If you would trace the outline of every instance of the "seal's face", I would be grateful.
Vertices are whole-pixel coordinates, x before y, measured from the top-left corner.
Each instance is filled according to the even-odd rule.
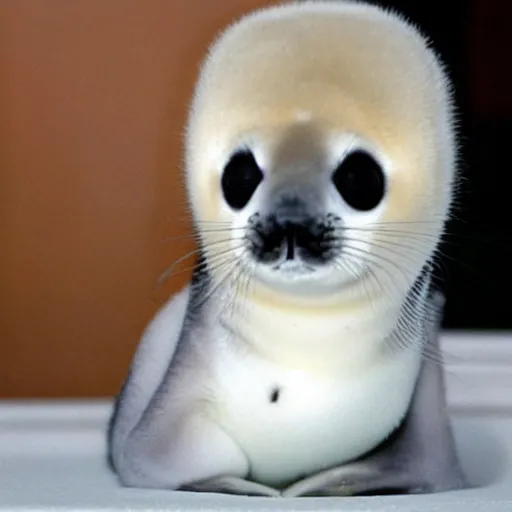
[[[202,68],[187,124],[186,157],[188,196],[210,271],[221,280],[240,274],[276,287],[302,291],[354,290],[358,294],[401,297],[409,290],[437,247],[451,204],[455,157],[450,100],[445,79],[434,55],[415,30],[380,9],[351,2],[305,2],[294,12],[277,8],[245,19],[229,28],[213,46]]]
[[[255,277],[274,285],[304,284],[308,283],[320,286],[331,286],[358,279],[368,270],[361,255],[370,250],[371,226],[382,213],[386,197],[386,169],[378,156],[354,136],[346,136],[333,147],[329,147],[329,138],[312,124],[299,122],[284,130],[272,148],[265,145],[265,138],[252,135],[252,143],[236,148],[229,156],[219,177],[224,210],[232,217],[233,229],[232,246],[240,263]]]

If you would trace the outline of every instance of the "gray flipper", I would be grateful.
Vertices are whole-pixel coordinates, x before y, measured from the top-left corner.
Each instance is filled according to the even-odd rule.
[[[204,482],[196,486],[204,490],[208,486],[242,494],[259,486],[242,481],[249,471],[248,459],[235,442],[215,423],[209,419],[198,374],[202,371],[197,357],[194,372],[186,371],[186,364],[176,363],[185,350],[194,346],[192,339],[195,333],[190,331],[187,321],[189,315],[197,313],[198,301],[201,291],[208,284],[203,278],[173,297],[160,311],[148,327],[137,350],[129,375],[116,402],[109,428],[108,440],[110,464],[124,486],[178,490],[192,482]],[[230,475],[228,479],[211,480],[219,475]],[[261,495],[264,486],[258,487]],[[271,490],[264,495],[273,494]]]
[[[119,463],[120,455],[126,439],[141,419],[154,394],[161,383],[173,357],[182,329],[190,295],[190,287],[188,286],[172,297],[158,312],[145,330],[136,350],[129,372],[120,392],[115,400],[113,411],[108,428],[108,457],[110,466],[115,470]]]
[[[194,492],[221,493],[249,496],[257,496],[276,497],[281,496],[281,491],[268,486],[237,477],[226,476],[211,479],[193,484],[182,486],[179,490]]]
[[[304,496],[333,496],[381,494],[413,494],[439,492],[464,488],[467,484],[458,460],[450,423],[446,407],[443,366],[441,362],[424,358],[409,411],[401,426],[383,443],[368,455],[357,461],[313,475],[295,483],[283,491],[282,495],[287,497]],[[433,298],[435,313],[428,327],[428,343],[432,352],[440,354],[439,345],[439,334],[444,298],[439,294],[435,294]]]

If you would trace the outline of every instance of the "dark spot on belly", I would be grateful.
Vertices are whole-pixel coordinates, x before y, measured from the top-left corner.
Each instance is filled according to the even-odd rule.
[[[279,399],[280,395],[280,390],[278,387],[274,387],[271,392],[270,397],[270,402],[273,403],[277,403]]]

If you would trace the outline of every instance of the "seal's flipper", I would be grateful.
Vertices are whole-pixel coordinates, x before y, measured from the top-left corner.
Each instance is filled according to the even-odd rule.
[[[126,379],[119,394],[116,398],[108,429],[108,456],[111,467],[116,469],[118,455],[121,451],[127,437],[141,419],[158,387],[161,383],[173,357],[182,329],[190,297],[190,286],[188,286],[175,295],[163,306],[150,323],[143,334],[135,354]]]
[[[194,492],[223,493],[248,496],[275,497],[281,496],[281,492],[271,487],[237,477],[226,476],[211,479],[193,484],[184,486],[179,490]]]
[[[225,475],[242,478],[246,477],[249,471],[247,458],[233,439],[214,422],[209,419],[204,404],[190,399],[194,393],[179,397],[178,393],[166,391],[161,394],[165,403],[156,400],[152,401],[148,412],[126,440],[121,461],[116,470],[123,484],[130,487],[178,490],[197,482],[205,481]]]
[[[309,477],[292,485],[283,492],[283,496],[363,495],[385,493],[413,494],[445,491],[463,488],[467,486],[463,472],[459,464],[446,406],[443,367],[440,362],[424,358],[410,408],[406,417],[402,424],[387,440],[365,457],[356,462],[328,470]],[[439,354],[439,333],[442,308],[444,301],[441,295],[437,294],[432,298],[435,314],[428,326],[428,345]]]
[[[208,418],[206,402],[199,397],[201,386],[197,384],[197,377],[201,370],[197,365],[194,374],[183,370],[183,366],[174,363],[180,354],[180,340],[187,339],[190,333],[186,332],[187,311],[193,309],[194,297],[188,286],[168,302],[155,317],[144,334],[134,359],[129,375],[117,400],[109,429],[109,460],[124,485],[138,487],[176,489],[193,482],[211,479],[225,474],[243,478],[248,474],[248,463],[246,457],[236,444],[221,428]]]
[[[358,494],[361,489],[365,489],[369,486],[374,487],[377,480],[384,480],[385,476],[377,465],[368,461],[360,461],[333,468],[313,475],[305,478],[293,484],[285,489],[282,493],[282,497],[315,496],[337,496]]]
[[[108,457],[110,466],[115,470],[117,463],[117,455],[121,453],[125,440],[141,419],[152,398],[163,379],[171,361],[182,330],[186,312],[190,298],[190,286],[188,286],[172,297],[160,310],[145,330],[136,351],[126,379],[121,390],[114,403],[114,408],[108,428]]]

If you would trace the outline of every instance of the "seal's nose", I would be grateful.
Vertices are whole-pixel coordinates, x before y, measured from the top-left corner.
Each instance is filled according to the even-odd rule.
[[[282,229],[286,229],[290,228],[293,232],[294,227],[304,224],[310,217],[310,215],[304,203],[300,198],[293,196],[284,196],[275,207],[274,212],[275,221]]]
[[[255,259],[263,263],[274,264],[280,261],[289,261],[300,260],[307,263],[318,264],[326,263],[333,256],[333,229],[330,225],[325,214],[318,214],[314,205],[295,194],[284,194],[269,208],[271,213],[265,216],[255,215],[249,222],[251,228],[250,232],[251,250]]]
[[[284,229],[284,242],[286,245],[286,255],[285,260],[293,260],[295,256],[296,234],[296,226],[289,222]]]

